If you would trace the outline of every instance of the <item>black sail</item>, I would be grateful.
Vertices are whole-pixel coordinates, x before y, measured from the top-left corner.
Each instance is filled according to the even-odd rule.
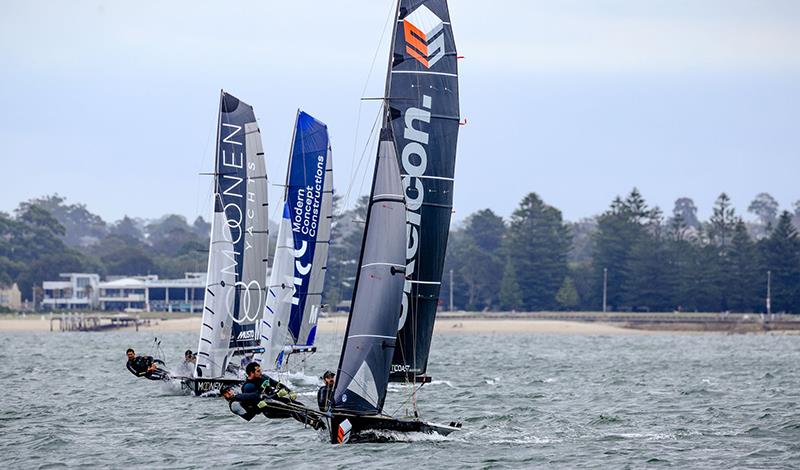
[[[446,0],[400,0],[394,34],[389,76],[387,80],[388,114],[394,134],[407,206],[406,221],[406,280],[399,323],[398,341],[391,367],[393,381],[412,380],[426,371],[439,294],[452,210],[453,182],[459,120],[457,61],[456,49]]]
[[[362,247],[354,289],[352,307],[339,364],[334,392],[334,411],[366,415],[380,414],[385,399],[389,375],[389,368],[396,341],[397,320],[404,282],[405,255],[404,251],[405,239],[403,227],[405,223],[405,206],[402,194],[401,181],[390,129],[382,129]]]

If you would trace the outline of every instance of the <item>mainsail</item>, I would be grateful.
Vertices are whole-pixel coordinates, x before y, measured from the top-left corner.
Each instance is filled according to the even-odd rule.
[[[268,209],[267,198],[268,184],[259,128],[252,107],[223,91],[221,92],[214,177],[214,207],[209,254],[207,282],[195,377],[219,378],[239,366],[231,360],[234,355],[258,349],[258,340],[255,333],[256,324],[265,303],[266,269],[268,259]]]
[[[393,381],[415,380],[426,371],[441,282],[452,208],[454,172],[459,119],[457,54],[446,0],[400,0],[395,24],[386,94],[389,110],[388,114],[395,139],[407,208],[406,217],[406,279],[398,330],[398,342],[391,365]]]
[[[344,412],[362,415],[375,415],[382,411],[388,383],[390,362],[395,347],[397,318],[402,294],[405,266],[404,243],[405,205],[402,193],[402,185],[390,128],[383,128],[381,135],[357,274],[354,289],[352,306],[340,359],[334,393],[334,412]]]
[[[288,353],[311,350],[314,343],[324,284],[329,245],[332,213],[332,158],[327,126],[306,113],[298,111],[287,175],[283,212],[263,316],[259,326],[259,338],[266,351],[257,359],[266,370],[286,370]]]

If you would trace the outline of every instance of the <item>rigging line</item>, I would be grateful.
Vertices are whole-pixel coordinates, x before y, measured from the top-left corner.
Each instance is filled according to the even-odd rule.
[[[207,139],[198,159],[200,163],[198,167],[198,172],[202,171],[203,167],[207,162],[206,160],[212,136],[217,133],[212,130],[216,128],[218,116],[218,109],[217,112],[212,114],[213,118],[210,126],[211,130],[206,133]],[[201,198],[205,200],[202,204],[204,211],[201,213],[207,216],[210,212],[209,207],[208,195],[209,193],[207,185],[207,181],[205,190],[200,185],[196,185],[195,205],[196,213],[201,214],[199,211],[201,204],[200,200]],[[213,193],[213,180],[211,183],[211,193]],[[216,160],[216,155],[214,159]]]
[[[351,196],[356,177],[367,154],[367,150],[371,148],[371,144],[376,135],[376,130],[382,117],[382,112],[378,112],[375,121],[371,130],[370,135],[366,142],[357,166],[355,166],[353,174],[349,181],[346,193],[345,192],[344,203],[341,207],[337,217],[339,217],[351,207]],[[364,185],[364,180],[369,172],[369,167],[367,166],[363,171],[364,175],[358,192],[360,192]]]
[[[400,405],[390,414],[393,416],[404,406],[405,406],[412,397],[416,395],[416,390],[418,390],[425,384],[422,384],[418,386],[414,385],[415,389],[404,401],[400,403]],[[415,412],[416,415],[417,412],[416,405],[414,405],[413,408]]]
[[[371,77],[374,70],[374,67],[384,39],[387,29],[393,30],[393,28],[387,27],[391,24],[392,16],[395,11],[394,4],[394,0],[389,0],[390,5],[389,12],[382,28],[381,35],[376,47],[367,76],[362,89],[361,96],[365,95]],[[357,114],[357,121],[355,129],[353,145],[353,154],[351,160],[351,164],[355,161],[356,154],[356,150],[358,146],[358,140],[363,103],[360,99]],[[355,177],[356,173],[355,169],[351,165],[351,170],[350,181],[352,181]],[[390,41],[389,52],[391,55],[391,43]],[[344,203],[348,203],[346,199]]]

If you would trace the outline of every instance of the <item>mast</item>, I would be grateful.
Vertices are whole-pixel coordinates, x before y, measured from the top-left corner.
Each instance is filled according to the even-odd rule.
[[[259,347],[255,333],[255,324],[265,300],[266,268],[268,253],[268,225],[267,180],[260,134],[252,107],[221,90],[214,175],[214,203],[203,319],[201,324],[196,377],[217,378],[225,376],[234,355]]]

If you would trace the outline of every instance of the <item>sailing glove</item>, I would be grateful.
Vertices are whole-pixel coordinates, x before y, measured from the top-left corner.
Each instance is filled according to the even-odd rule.
[[[266,400],[261,400],[263,401],[258,402],[257,407],[260,409],[262,409],[268,406]]]
[[[277,392],[277,397],[282,398],[289,396],[289,392],[286,389],[282,389]]]

